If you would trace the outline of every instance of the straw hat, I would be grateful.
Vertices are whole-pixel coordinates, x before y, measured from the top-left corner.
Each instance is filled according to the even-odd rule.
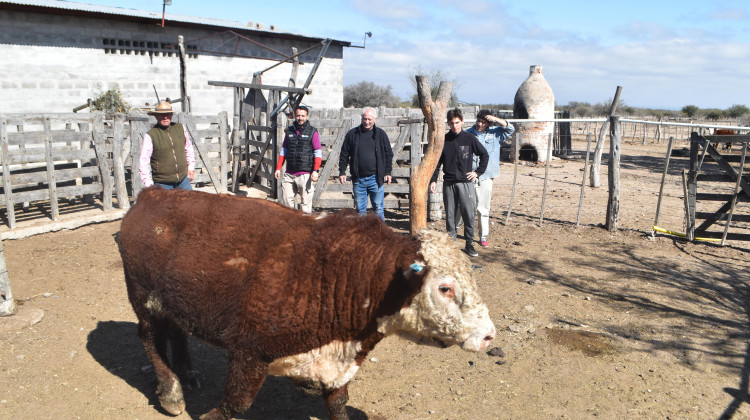
[[[172,113],[173,113],[173,110],[170,103],[165,101],[161,101],[156,105],[154,110],[147,113],[150,115]]]

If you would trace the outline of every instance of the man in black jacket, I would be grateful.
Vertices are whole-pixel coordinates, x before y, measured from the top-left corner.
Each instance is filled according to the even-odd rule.
[[[375,126],[378,111],[370,106],[363,110],[360,125],[352,129],[346,134],[341,150],[339,160],[339,180],[342,185],[346,183],[346,170],[348,165],[350,170],[353,187],[353,194],[357,210],[360,215],[366,215],[368,196],[376,214],[384,221],[384,183],[391,184],[391,178],[393,153],[388,136],[383,130]]]
[[[431,180],[430,189],[432,193],[436,193],[436,183],[441,165],[443,169],[443,196],[445,211],[446,229],[449,235],[456,237],[456,212],[459,208],[465,224],[464,233],[466,244],[464,251],[471,257],[479,256],[473,245],[476,204],[476,193],[473,181],[484,173],[488,165],[489,155],[487,151],[474,135],[463,130],[463,115],[459,108],[455,108],[447,112],[447,118],[450,130],[445,136],[445,142],[440,159]],[[479,156],[479,163],[476,170],[472,171],[473,155]]]

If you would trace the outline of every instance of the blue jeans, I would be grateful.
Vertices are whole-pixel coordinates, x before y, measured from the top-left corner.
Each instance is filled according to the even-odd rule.
[[[384,183],[378,188],[377,175],[366,176],[353,181],[353,193],[358,214],[365,215],[367,208],[367,200],[369,196],[374,212],[384,221],[384,215],[383,211],[384,203]]]
[[[154,185],[161,187],[168,190],[175,189],[192,190],[192,186],[190,180],[187,175],[181,182],[177,183],[154,183]]]

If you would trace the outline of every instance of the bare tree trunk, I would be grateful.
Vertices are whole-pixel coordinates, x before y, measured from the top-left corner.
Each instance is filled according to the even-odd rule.
[[[424,156],[418,166],[413,168],[410,180],[410,201],[411,235],[417,235],[419,231],[426,228],[427,220],[428,190],[431,178],[438,163],[443,148],[445,135],[445,117],[452,90],[453,83],[445,81],[440,83],[436,100],[432,101],[430,81],[428,76],[416,75],[418,96],[420,107],[427,122],[428,138],[427,145]]]
[[[600,168],[605,136],[608,132],[609,120],[604,122],[599,134],[595,149],[590,172],[590,187],[600,187]],[[622,87],[618,85],[616,91],[611,108],[610,106],[609,117],[613,116],[616,111]]]
[[[622,127],[618,116],[611,117],[610,140],[610,153],[608,179],[609,187],[609,195],[607,211],[606,226],[607,230],[611,232],[617,231],[619,215],[620,193],[620,151]]]

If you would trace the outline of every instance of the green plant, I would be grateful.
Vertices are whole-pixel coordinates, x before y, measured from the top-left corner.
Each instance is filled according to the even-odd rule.
[[[90,106],[90,111],[100,111],[108,113],[120,113],[127,112],[131,109],[131,105],[122,97],[122,94],[118,86],[116,85],[108,90],[104,91],[101,84],[97,84],[95,89],[94,96]]]

